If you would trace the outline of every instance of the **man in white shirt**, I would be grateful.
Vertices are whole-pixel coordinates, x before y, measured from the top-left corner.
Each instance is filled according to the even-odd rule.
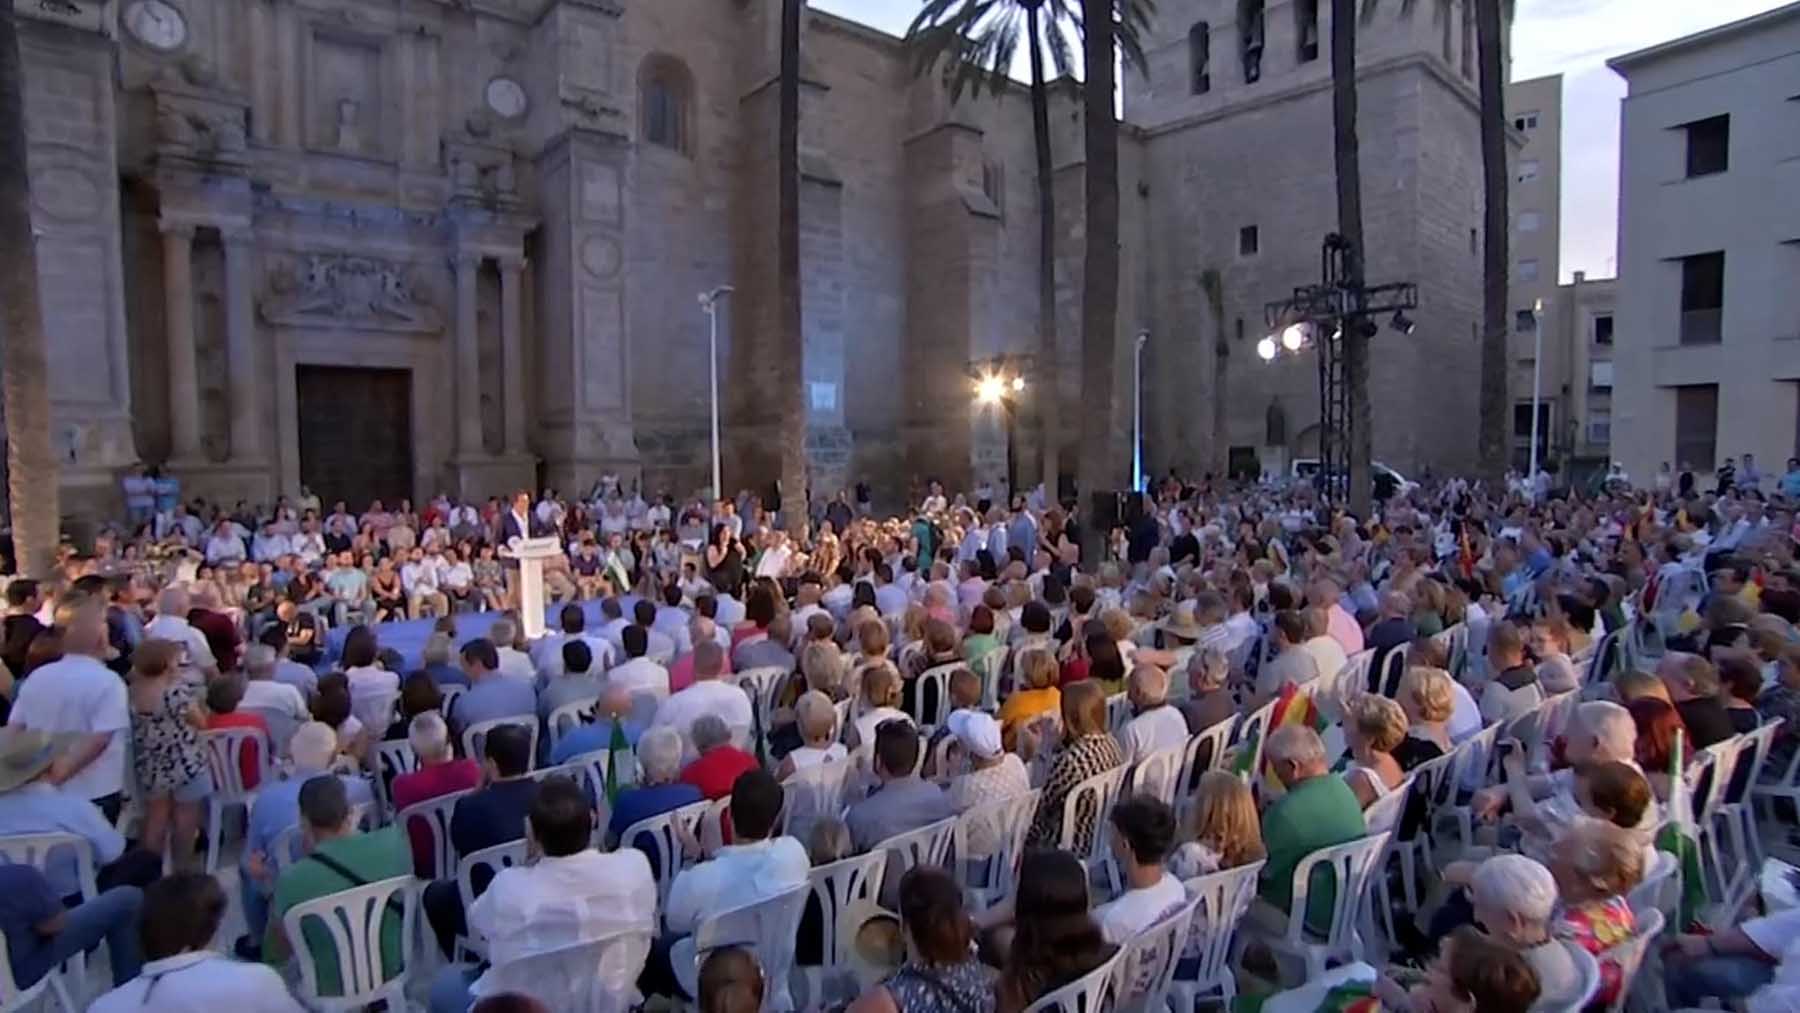
[[[401,569],[401,582],[408,599],[409,615],[415,618],[424,617],[427,607],[433,616],[448,614],[448,601],[439,588],[439,566],[442,557],[436,553],[427,556],[423,550],[414,547],[411,551],[409,560]]]
[[[671,887],[665,913],[666,928],[677,937],[691,934],[706,917],[806,887],[810,865],[805,849],[795,838],[775,835],[784,792],[772,775],[758,768],[742,774],[733,786],[729,808],[735,843],[721,848],[714,857],[680,873]],[[660,947],[644,973],[645,990],[668,995],[674,983],[672,969],[666,965],[666,948]],[[788,1008],[785,982],[769,981],[771,1008]]]
[[[632,620],[624,616],[622,601],[616,596],[610,596],[601,600],[601,613],[603,622],[596,634],[611,644],[615,652],[622,651],[622,630],[631,624]]]
[[[264,523],[252,541],[251,556],[254,561],[261,563],[272,563],[293,551],[289,537],[276,531],[274,521]]]
[[[530,804],[525,827],[526,852],[537,862],[502,869],[466,912],[470,933],[486,941],[486,970],[451,964],[439,971],[431,987],[429,1008],[463,1010],[484,997],[511,991],[532,995],[553,1009],[575,1009],[597,975],[610,1009],[624,1010],[639,1005],[636,984],[656,930],[657,884],[645,854],[632,846],[605,853],[590,847],[596,819],[584,791],[570,780],[552,778],[539,786]],[[596,961],[587,946],[621,932],[634,934],[609,944],[605,961]],[[545,958],[560,952],[570,959]]]
[[[654,628],[656,617],[656,608],[649,600],[640,599],[634,604],[633,611],[634,624],[645,630],[647,647],[646,654],[660,663],[665,663],[673,658],[676,652],[676,643],[673,637]]]
[[[966,529],[956,555],[956,560],[959,564],[973,562],[981,551],[987,549],[989,530],[985,522],[976,518],[971,513],[965,517]]]
[[[785,531],[771,531],[766,534],[768,541],[758,559],[754,576],[780,578],[786,576],[793,557],[793,550],[789,544]]]
[[[191,677],[197,674],[209,678],[218,675],[218,664],[204,635],[190,624],[186,618],[191,606],[190,599],[185,590],[178,586],[163,589],[157,600],[157,615],[144,626],[144,638],[174,641],[187,647],[182,665]]]
[[[1115,858],[1124,873],[1126,889],[1118,898],[1096,908],[1092,913],[1107,943],[1123,944],[1176,911],[1187,902],[1183,884],[1164,869],[1164,862],[1175,841],[1176,821],[1173,812],[1164,802],[1144,794],[1118,800],[1109,815],[1114,831],[1110,842]]]
[[[732,730],[734,741],[741,746],[749,742],[754,719],[748,695],[736,686],[720,681],[724,665],[724,651],[716,643],[708,641],[696,645],[693,658],[694,683],[662,701],[657,709],[652,725],[672,727],[682,735],[688,756],[696,756],[690,729],[695,719],[706,714],[716,715]]]
[[[242,540],[235,534],[229,521],[221,520],[205,543],[204,552],[207,563],[215,567],[238,564],[245,561],[246,555]],[[196,519],[195,528],[199,527]]]
[[[910,603],[906,590],[894,582],[893,568],[885,562],[875,566],[875,595],[877,611],[884,617],[904,614]]]
[[[308,519],[302,523],[302,530],[290,538],[290,550],[309,568],[317,565],[324,557],[326,550],[325,542],[316,520]]]
[[[303,1013],[303,1007],[291,996],[277,971],[263,964],[238,961],[210,949],[227,909],[226,897],[215,878],[197,873],[176,873],[145,888],[142,911],[144,964],[139,976],[98,998],[89,1008],[90,1013],[182,1013],[199,1009],[228,1010],[232,1013]]]
[[[498,659],[497,671],[502,675],[536,684],[537,668],[528,654],[512,646],[517,636],[518,628],[512,620],[503,618],[495,621],[489,628],[488,637],[495,645]]]
[[[625,627],[622,637],[626,661],[610,670],[607,676],[607,685],[623,688],[632,695],[634,702],[644,697],[653,697],[658,705],[669,697],[669,675],[665,667],[645,657],[647,645],[646,629],[633,625]]]
[[[1258,625],[1252,613],[1255,599],[1253,588],[1248,585],[1239,585],[1228,591],[1231,610],[1224,623],[1227,635],[1221,649],[1229,655],[1234,655],[1259,633]]]
[[[1348,662],[1348,657],[1339,640],[1332,637],[1329,632],[1330,617],[1327,609],[1322,607],[1309,607],[1302,612],[1307,638],[1299,647],[1313,658],[1320,678],[1326,681],[1325,686],[1335,685],[1335,680]]]
[[[279,658],[275,649],[261,642],[247,646],[244,655],[245,680],[243,697],[238,709],[258,712],[269,726],[269,733],[276,752],[285,756],[293,730],[311,719],[306,699],[298,688],[275,678]]]
[[[919,512],[926,515],[937,515],[947,509],[947,502],[941,482],[934,480],[928,484],[928,492],[921,504]]]
[[[124,780],[127,744],[132,732],[124,682],[101,662],[109,647],[103,602],[92,598],[59,605],[54,619],[63,630],[64,657],[39,668],[20,684],[9,723],[52,735],[78,735],[44,777],[75,796],[92,801],[111,821],[118,817]]]
[[[662,603],[656,607],[651,629],[670,638],[679,650],[680,632],[689,620],[690,616],[688,611],[682,607],[683,592],[678,584],[670,583],[662,589]]]
[[[1117,736],[1126,764],[1137,762],[1154,753],[1185,746],[1188,738],[1186,719],[1180,710],[1167,702],[1169,678],[1165,671],[1153,665],[1141,664],[1133,668],[1128,676],[1127,695],[1135,715],[1118,731]]]

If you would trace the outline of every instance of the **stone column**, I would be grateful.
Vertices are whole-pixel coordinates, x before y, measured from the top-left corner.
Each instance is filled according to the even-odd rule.
[[[460,250],[454,257],[456,293],[455,350],[456,374],[455,404],[458,457],[465,459],[484,456],[480,410],[480,384],[477,315],[478,309],[477,273],[482,259],[479,253]]]
[[[501,318],[503,351],[504,447],[507,457],[526,454],[525,428],[526,424],[523,375],[523,357],[522,272],[525,262],[522,257],[501,257],[498,262],[501,280]]]
[[[266,458],[263,428],[258,417],[259,391],[265,388],[256,341],[252,268],[254,236],[247,228],[221,229],[225,255],[227,353],[229,372],[229,397],[231,428],[230,445],[232,462],[239,464],[263,464]]]
[[[183,462],[198,462],[201,458],[199,395],[196,362],[192,273],[192,245],[195,229],[189,224],[164,222],[161,226],[164,246],[165,332],[167,345],[169,404],[171,435],[171,458]]]

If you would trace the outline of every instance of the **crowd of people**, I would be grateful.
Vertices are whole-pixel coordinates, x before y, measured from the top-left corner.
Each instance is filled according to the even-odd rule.
[[[628,494],[608,475],[582,503],[555,495],[327,514],[306,494],[259,512],[198,504],[134,504],[134,529],[64,554],[56,574],[8,583],[1,649],[0,838],[61,832],[83,843],[0,869],[0,923],[14,982],[30,989],[75,954],[105,946],[114,986],[92,1009],[176,1009],[215,999],[271,1011],[360,988],[317,926],[293,935],[298,911],[351,889],[392,883],[430,926],[432,1010],[555,1008],[582,989],[621,1010],[650,995],[697,998],[707,1011],[851,1004],[859,1012],[1014,1013],[1097,970],[1144,957],[1130,947],[1173,917],[1191,919],[1175,981],[1194,981],[1207,935],[1239,934],[1238,970],[1278,988],[1304,979],[1282,944],[1296,924],[1322,944],[1346,902],[1381,927],[1358,953],[1392,966],[1337,986],[1394,1010],[1559,1011],[1646,993],[1677,1007],[1717,998],[1761,1010],[1800,1008],[1800,954],[1787,952],[1795,915],[1741,894],[1672,906],[1654,890],[1705,798],[1745,803],[1762,780],[1790,776],[1800,698],[1795,500],[1745,483],[1551,494],[1451,480],[1396,492],[1369,518],[1348,517],[1308,488],[1187,483],[1170,474],[1083,561],[1076,514],[1034,492],[999,503],[930,486],[906,514],[878,519],[859,490],[818,503],[809,525],[782,525],[752,497],[682,505]],[[696,955],[696,935],[745,905],[777,905],[801,968],[833,963],[815,885],[841,862],[886,853],[878,916],[853,933],[866,980],[822,994],[746,938]],[[553,535],[569,550],[547,575],[552,632],[527,642],[505,558],[516,539]],[[1019,854],[971,872],[1012,847],[1010,830],[978,820],[940,864],[893,845],[929,828],[1017,810]],[[1366,897],[1307,859],[1361,842],[1382,856]],[[1196,898],[1234,874],[1254,881],[1247,910],[1194,914]],[[380,938],[382,974],[415,971],[395,900]],[[401,618],[434,624],[417,659],[392,646]],[[511,847],[519,862],[469,875],[466,860]],[[234,901],[246,930],[235,942],[216,938]],[[248,800],[241,842],[221,813]],[[827,801],[801,813],[795,801],[824,784]],[[1644,933],[1669,923],[1644,965]]]

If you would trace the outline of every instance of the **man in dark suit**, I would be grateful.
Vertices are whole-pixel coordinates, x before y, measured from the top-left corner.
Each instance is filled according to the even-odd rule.
[[[512,539],[537,537],[549,533],[534,517],[531,508],[531,498],[529,492],[521,489],[512,496],[511,509],[500,516],[498,545],[507,546]],[[507,564],[516,568],[516,562]]]

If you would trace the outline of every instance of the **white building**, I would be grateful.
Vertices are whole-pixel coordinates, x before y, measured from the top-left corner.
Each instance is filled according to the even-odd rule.
[[[1753,451],[1766,473],[1794,453],[1800,421],[1800,2],[1608,61],[1629,84],[1622,119],[1618,319],[1612,418],[1613,450],[1633,475],[1650,475],[1662,461],[1708,473],[1718,462]]]

